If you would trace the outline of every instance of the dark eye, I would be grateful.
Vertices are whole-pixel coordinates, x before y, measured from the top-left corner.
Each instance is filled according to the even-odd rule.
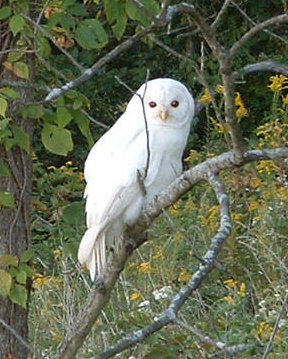
[[[150,101],[149,104],[150,107],[153,108],[157,106],[157,105],[154,101]]]
[[[171,106],[174,107],[178,107],[179,103],[177,100],[175,100],[171,102]]]

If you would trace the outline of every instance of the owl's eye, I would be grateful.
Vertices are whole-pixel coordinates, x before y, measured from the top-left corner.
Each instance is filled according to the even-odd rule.
[[[179,101],[175,100],[171,102],[171,106],[174,107],[178,107],[179,105]]]
[[[157,106],[156,102],[152,101],[151,101],[148,103],[151,108],[153,108]]]

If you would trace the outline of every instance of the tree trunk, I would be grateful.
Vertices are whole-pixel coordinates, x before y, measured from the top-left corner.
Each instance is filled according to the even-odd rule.
[[[10,254],[18,256],[30,246],[30,203],[32,168],[31,163],[31,155],[18,146],[13,147],[9,152],[0,142],[0,158],[10,170],[10,177],[0,177],[0,191],[13,193],[15,201],[15,205],[13,208],[0,206],[0,254]],[[15,304],[11,300],[0,295],[0,318],[4,320],[12,329],[26,341],[28,337],[28,309]],[[19,341],[11,331],[5,328],[0,323],[0,359],[26,359],[28,355],[26,347]],[[19,113],[19,105],[9,103],[9,116],[12,120],[11,123],[18,126],[32,138],[32,121],[29,119],[23,119]],[[3,23],[0,28],[0,33],[1,51],[13,48],[13,39],[8,30],[8,24]],[[7,80],[15,80],[19,79],[10,72],[3,70],[3,66],[1,66],[0,78]],[[31,101],[33,94],[30,90],[24,89],[19,90],[23,102]],[[33,59],[31,55],[23,60],[29,65],[30,73],[33,73]],[[5,60],[2,55],[0,63]]]

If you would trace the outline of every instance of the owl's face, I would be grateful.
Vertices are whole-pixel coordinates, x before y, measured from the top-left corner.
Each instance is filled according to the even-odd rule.
[[[173,127],[180,127],[185,124],[189,124],[194,114],[194,101],[191,95],[184,85],[179,82],[178,81],[166,78],[152,80],[141,86],[137,93],[143,97],[144,96],[145,115],[149,124]],[[133,102],[133,107],[137,105],[137,111],[143,115],[143,110],[139,96],[134,95],[131,101],[131,105]]]

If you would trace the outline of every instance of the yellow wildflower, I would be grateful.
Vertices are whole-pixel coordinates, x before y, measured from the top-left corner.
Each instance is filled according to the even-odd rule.
[[[226,296],[224,296],[223,299],[230,304],[233,305],[235,304],[235,302],[234,298],[230,295]]]
[[[271,174],[279,171],[279,167],[274,161],[268,160],[261,160],[257,165],[257,171],[261,174],[266,173],[270,175]]]
[[[228,128],[227,124],[218,123],[211,115],[209,118],[209,119],[213,124],[217,130],[218,133],[226,133],[228,132]]]
[[[283,90],[288,88],[287,83],[288,85],[288,77],[285,76],[281,74],[279,75],[271,76],[270,78],[271,84],[267,86],[274,92],[279,92]]]
[[[284,97],[283,95],[282,100],[283,103],[286,107],[288,104],[288,94]]]
[[[248,116],[248,112],[241,97],[241,94],[238,92],[234,93],[236,94],[235,101],[235,105],[238,107],[236,111],[236,117],[239,118],[247,117]]]
[[[169,211],[172,216],[176,216],[179,215],[180,200],[179,200],[170,207]]]
[[[288,199],[288,189],[284,187],[281,187],[277,189],[277,193],[280,197],[280,200],[285,201],[287,201]]]
[[[232,220],[234,221],[238,221],[242,219],[243,215],[244,214],[233,212],[231,218],[232,216]]]
[[[236,117],[241,119],[241,118],[249,116],[248,115],[248,110],[243,106],[241,106],[237,108],[236,113]]]
[[[268,339],[270,336],[273,329],[273,328],[270,324],[265,321],[261,321],[263,322],[260,322],[257,328],[257,334],[259,337]]]
[[[260,208],[261,207],[261,203],[259,201],[255,200],[251,200],[248,204],[248,208],[249,212],[254,211]]]
[[[207,88],[205,88],[204,93],[200,98],[199,101],[200,102],[206,106],[210,104],[212,101],[212,95],[209,89]]]
[[[146,262],[142,262],[139,266],[139,272],[143,274],[147,273],[151,273],[152,271],[152,267],[150,262],[148,261]]]
[[[62,251],[58,248],[59,249],[55,249],[53,252],[55,260],[60,259],[62,256]]]
[[[184,237],[184,233],[180,230],[181,231],[177,231],[175,234],[174,239],[177,241],[181,241]]]
[[[236,285],[237,283],[238,282],[233,279],[227,279],[229,280],[225,280],[224,283],[226,285],[231,288],[234,288]]]
[[[141,294],[137,292],[134,292],[130,297],[131,300],[136,301],[140,300],[141,298]]]
[[[182,268],[178,278],[179,283],[180,282],[188,282],[191,278],[191,274],[189,274],[185,268]]]
[[[51,170],[56,170],[56,167],[54,166],[50,166],[46,169]]]
[[[162,259],[164,256],[164,252],[163,247],[158,247],[154,256],[153,255],[153,259]]]
[[[256,189],[262,186],[263,184],[261,179],[257,177],[252,177],[250,181],[250,186],[254,189]]]
[[[239,291],[237,293],[239,296],[244,297],[246,296],[247,292],[247,288],[246,284],[242,282],[240,286]]]
[[[216,92],[223,95],[225,91],[225,87],[222,85],[218,85],[216,89]]]

